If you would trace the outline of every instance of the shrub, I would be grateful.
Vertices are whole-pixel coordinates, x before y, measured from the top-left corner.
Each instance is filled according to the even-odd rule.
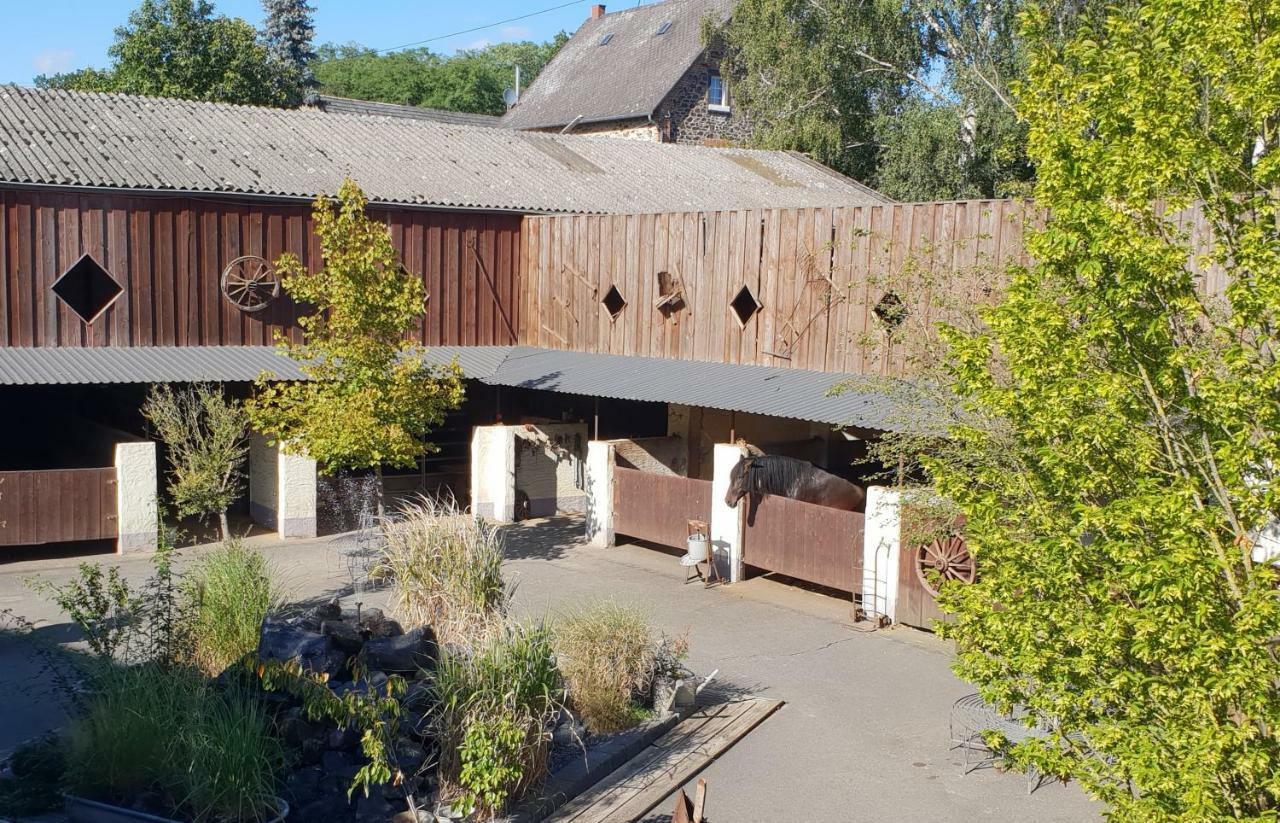
[[[226,396],[220,387],[207,384],[196,384],[184,389],[176,389],[168,384],[155,384],[150,389],[142,411],[164,447],[170,465],[169,492],[179,515],[218,516],[223,540],[231,537],[226,514],[227,509],[242,493],[245,483],[243,467],[248,455],[248,418],[240,403]]]
[[[514,625],[496,633],[471,654],[456,650],[443,652],[432,680],[439,705],[435,729],[441,748],[440,776],[442,797],[453,799],[458,807],[475,810],[483,819],[500,813],[546,776],[551,722],[562,706],[563,692],[549,633],[545,628]]]
[[[71,725],[67,755],[67,782],[73,793],[113,802],[130,802],[147,793],[158,793],[174,813],[181,811],[197,821],[235,822],[267,820],[274,812],[275,775],[284,760],[281,746],[271,733],[266,712],[248,693],[234,687],[224,692],[214,689],[194,671],[151,664],[105,672],[86,713]]]
[[[193,660],[206,674],[215,675],[257,648],[261,623],[269,611],[279,605],[280,599],[273,583],[271,566],[261,553],[233,539],[222,547],[200,557],[188,574],[184,583],[184,592],[187,603]]]
[[[604,600],[561,619],[555,626],[555,648],[573,707],[590,730],[600,733],[614,732],[636,725],[642,718],[633,699],[638,695],[647,692],[651,683],[661,642],[641,610]]]
[[[440,642],[470,644],[481,641],[501,619],[505,611],[506,593],[501,571],[503,554],[501,535],[495,528],[473,518],[453,504],[423,498],[406,506],[399,518],[383,521],[384,553],[374,575],[393,582],[392,604],[399,617],[411,625],[431,624]]]

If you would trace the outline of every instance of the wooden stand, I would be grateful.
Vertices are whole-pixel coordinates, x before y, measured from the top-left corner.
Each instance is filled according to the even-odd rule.
[[[718,570],[715,560],[715,553],[710,538],[709,524],[705,521],[691,519],[687,521],[687,540],[699,535],[704,539],[707,549],[707,559],[704,561],[708,567],[705,576],[702,570],[701,563],[694,563],[687,567],[692,569],[692,575],[687,570],[685,584],[695,579],[703,581],[704,588],[717,583],[724,583],[723,579]]]

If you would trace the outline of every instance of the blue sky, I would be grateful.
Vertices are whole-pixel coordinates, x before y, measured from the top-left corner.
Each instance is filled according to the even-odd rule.
[[[88,66],[105,67],[114,28],[124,22],[138,0],[0,0],[0,82],[30,84],[34,76]],[[487,0],[483,2],[459,2],[448,0],[310,0],[315,9],[316,43],[354,41],[380,50],[444,35],[561,5],[568,0]],[[561,29],[571,32],[586,18],[593,0],[580,0],[568,6],[524,19],[424,44],[435,51],[448,54],[459,49],[512,40],[546,40]],[[257,26],[262,16],[260,0],[213,0],[219,13],[242,17]],[[636,0],[613,4],[613,10],[636,5]]]

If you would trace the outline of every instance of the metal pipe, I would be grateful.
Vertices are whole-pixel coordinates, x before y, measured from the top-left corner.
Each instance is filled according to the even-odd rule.
[[[599,440],[599,397],[594,397],[593,426],[593,440]]]

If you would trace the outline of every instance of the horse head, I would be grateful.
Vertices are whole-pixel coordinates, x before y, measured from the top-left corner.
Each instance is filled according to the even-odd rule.
[[[730,507],[736,507],[739,501],[752,490],[750,483],[750,472],[755,462],[753,457],[744,457],[731,469],[728,488],[725,499],[725,504]]]

